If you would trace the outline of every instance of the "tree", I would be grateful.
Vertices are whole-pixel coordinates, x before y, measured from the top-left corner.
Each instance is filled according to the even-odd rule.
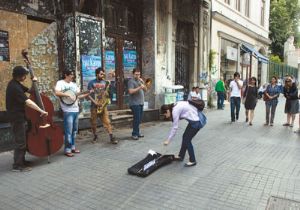
[[[283,60],[284,43],[290,35],[294,35],[296,42],[295,44],[300,43],[300,36],[298,31],[300,10],[298,0],[271,0],[270,13],[270,38],[272,42],[271,47],[272,54],[277,55]]]

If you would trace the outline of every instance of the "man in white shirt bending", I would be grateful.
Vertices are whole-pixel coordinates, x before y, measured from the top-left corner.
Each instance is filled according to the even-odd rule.
[[[231,117],[231,122],[234,122],[238,120],[239,119],[239,115],[241,100],[241,90],[243,86],[243,82],[244,81],[240,80],[240,74],[237,72],[234,73],[234,78],[230,83],[229,88],[230,86],[230,99]]]

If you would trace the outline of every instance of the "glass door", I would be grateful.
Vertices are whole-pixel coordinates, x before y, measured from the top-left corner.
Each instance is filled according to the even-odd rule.
[[[127,108],[128,100],[128,88],[127,83],[132,77],[132,70],[138,66],[138,58],[137,41],[131,40],[125,40],[121,37],[115,36],[109,36],[105,38],[106,42],[105,47],[105,63],[106,79],[111,82],[111,87],[110,92],[111,102],[110,109],[122,109]]]

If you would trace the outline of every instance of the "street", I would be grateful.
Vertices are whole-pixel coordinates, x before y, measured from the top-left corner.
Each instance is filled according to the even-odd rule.
[[[109,144],[108,136],[103,128],[98,128],[99,140],[96,144],[91,144],[92,134],[88,131],[81,131],[77,142],[82,154],[77,154],[71,158],[64,157],[62,150],[51,157],[51,163],[47,164],[47,158],[41,159],[28,155],[28,160],[33,161],[33,171],[21,173],[11,171],[13,157],[11,152],[0,153],[0,209],[6,210],[17,209],[135,209],[266,209],[268,200],[272,196],[300,201],[300,141],[299,134],[292,132],[298,128],[298,115],[294,128],[282,126],[286,119],[284,113],[284,98],[281,97],[276,113],[274,127],[264,126],[265,112],[264,102],[259,100],[254,117],[253,126],[249,126],[245,121],[244,109],[242,104],[239,121],[231,124],[229,104],[226,105],[225,110],[211,110],[207,112],[208,123],[204,129],[199,132],[193,141],[197,162],[196,167],[184,168],[184,163],[189,159],[187,154],[184,162],[175,162],[161,168],[145,178],[128,175],[127,168],[141,160],[146,156],[149,149],[166,154],[177,154],[181,144],[181,137],[187,123],[182,121],[176,136],[169,146],[165,147],[161,144],[167,136],[172,122],[150,122],[142,125],[142,130],[145,137],[137,141],[131,140],[131,129],[118,129],[113,131],[120,141],[118,145]],[[299,205],[293,209],[300,209]]]

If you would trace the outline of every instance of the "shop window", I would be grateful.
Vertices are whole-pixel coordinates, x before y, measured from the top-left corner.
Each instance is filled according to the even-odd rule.
[[[232,74],[236,71],[237,71],[238,50],[238,44],[231,41],[225,39],[221,39],[221,54],[220,52],[221,57],[221,61],[220,65],[221,71],[222,73],[228,75],[228,74]]]

